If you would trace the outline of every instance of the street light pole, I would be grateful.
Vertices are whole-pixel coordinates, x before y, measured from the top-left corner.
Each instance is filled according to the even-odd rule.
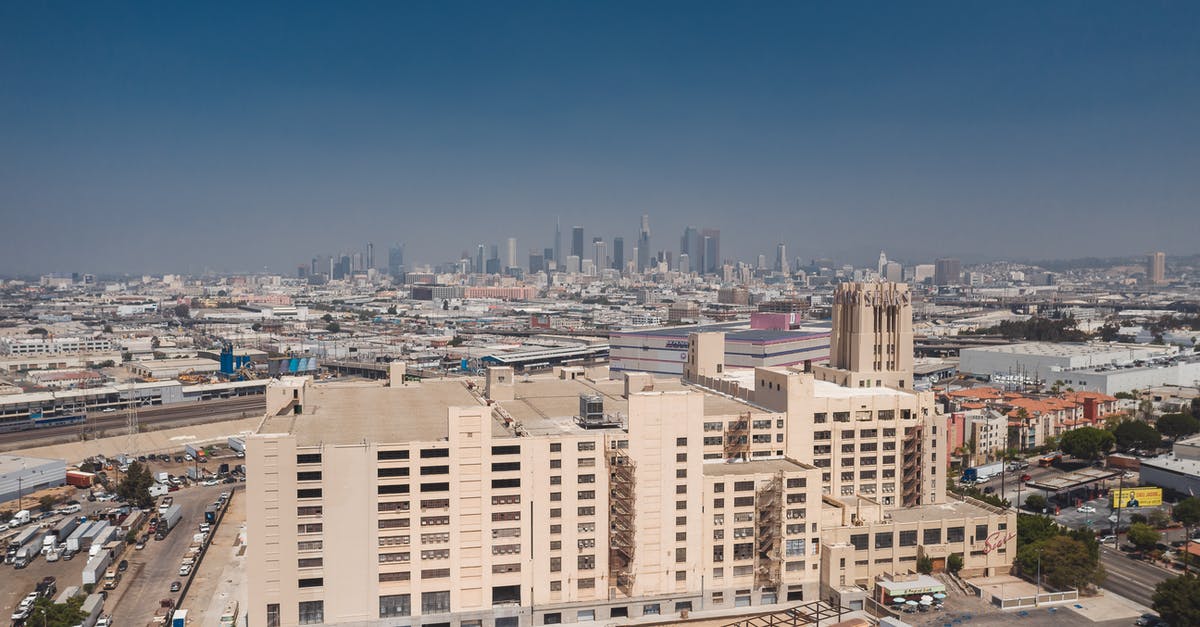
[[[1035,599],[1035,607],[1037,606],[1040,595],[1040,585],[1041,569],[1040,564],[1041,550],[1040,547],[1037,551],[1037,579]]]

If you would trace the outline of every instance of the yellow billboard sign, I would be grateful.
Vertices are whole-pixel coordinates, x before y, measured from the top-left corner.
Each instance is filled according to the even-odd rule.
[[[1157,507],[1162,505],[1162,489],[1157,487],[1137,487],[1133,488],[1115,489],[1111,491],[1113,508],[1140,507]]]

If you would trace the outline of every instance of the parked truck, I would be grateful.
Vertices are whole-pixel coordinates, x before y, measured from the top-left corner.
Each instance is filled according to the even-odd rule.
[[[85,566],[82,572],[82,584],[100,584],[107,569],[111,564],[111,558],[108,552],[103,552],[90,559]]]
[[[188,613],[186,609],[176,609],[172,617],[171,627],[187,627],[187,615]]]
[[[112,590],[116,588],[120,581],[121,577],[121,573],[115,568],[110,567],[106,571],[104,577],[104,582],[103,586],[105,590]]]
[[[63,519],[46,535],[49,540],[49,546],[44,550],[48,561],[57,561],[62,550],[66,548],[66,542],[78,527],[80,523],[78,518],[71,516]]]
[[[1002,460],[978,466],[964,469],[962,476],[963,482],[983,482],[1001,474],[1004,469],[1004,464]]]
[[[20,510],[14,514],[9,523],[9,527],[14,528],[29,523],[31,520],[31,512],[28,510]]]
[[[16,552],[13,562],[14,567],[18,569],[24,568],[34,561],[41,552],[43,542],[44,532],[40,529],[36,529],[36,532],[32,538]]]
[[[243,438],[234,436],[235,437],[229,437],[227,441],[228,447],[236,453],[245,454],[245,443]]]
[[[84,601],[80,609],[85,615],[85,619],[80,623],[81,627],[94,627],[99,619],[103,609],[104,600],[104,596],[98,593],[95,593],[88,596]]]
[[[73,470],[65,472],[65,483],[79,488],[86,489],[91,488],[96,482],[96,474],[94,473]]]
[[[180,505],[171,505],[161,517],[158,525],[156,529],[156,538],[162,539],[177,525],[181,518],[182,513]]]
[[[40,530],[36,527],[28,527],[11,538],[8,545],[5,558],[5,564],[11,564],[14,562],[17,552],[35,536]]]
[[[164,483],[164,484],[168,482],[170,477],[169,473],[165,472],[159,472],[155,474],[155,480],[159,483]]]
[[[66,539],[64,547],[65,554],[72,555],[80,551],[80,542],[90,528],[98,523],[94,521],[85,521],[78,526],[72,534]]]
[[[204,511],[204,521],[211,524],[216,522],[217,517],[219,513],[219,506],[215,504],[209,504]]]
[[[169,496],[165,496],[161,501],[158,506],[158,513],[161,515],[165,514],[168,509],[170,508],[173,503],[173,497]]]
[[[170,490],[168,485],[164,483],[156,483],[148,488],[148,492],[153,499],[168,494]]]
[[[93,523],[79,540],[78,550],[87,551],[96,543],[97,537],[107,533],[110,526],[107,521],[100,520]],[[103,545],[103,539],[98,543]]]

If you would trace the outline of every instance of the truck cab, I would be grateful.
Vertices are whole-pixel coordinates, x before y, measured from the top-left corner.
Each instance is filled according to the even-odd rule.
[[[104,578],[104,584],[103,586],[105,590],[112,590],[116,588],[120,580],[121,576],[120,572],[114,568],[109,568],[106,572]]]

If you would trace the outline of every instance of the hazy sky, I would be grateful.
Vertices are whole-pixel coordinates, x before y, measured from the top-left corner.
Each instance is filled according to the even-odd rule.
[[[1200,250],[1200,3],[1194,2],[842,2],[358,2],[289,3],[199,2],[4,2],[0,12],[0,274],[51,271],[293,270],[312,256],[376,244],[377,256],[393,241],[406,242],[410,258],[437,263],[479,243],[517,236],[519,251],[551,245],[555,215],[566,230],[578,223],[591,235],[623,235],[631,249],[641,213],[650,213],[654,248],[675,248],[687,223],[722,229],[722,255],[750,258],[785,241],[792,255],[871,261],[882,247],[893,259],[922,260],[941,255],[1050,258]]]

